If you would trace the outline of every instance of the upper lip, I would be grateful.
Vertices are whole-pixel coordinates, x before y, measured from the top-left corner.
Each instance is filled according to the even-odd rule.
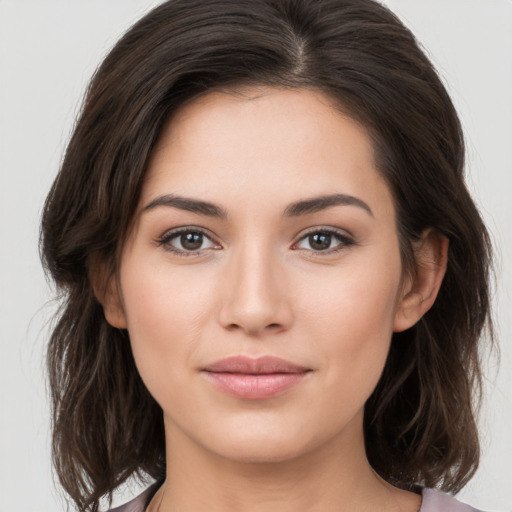
[[[303,373],[310,370],[303,366],[295,364],[282,358],[271,356],[265,356],[254,358],[243,356],[231,356],[219,360],[203,368],[202,370],[215,373],[231,373],[254,374],[292,373]]]

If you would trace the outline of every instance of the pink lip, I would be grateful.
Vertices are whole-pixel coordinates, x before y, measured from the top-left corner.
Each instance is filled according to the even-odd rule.
[[[280,394],[302,381],[312,370],[273,356],[265,356],[255,359],[243,356],[233,356],[215,362],[203,368],[202,372],[211,384],[224,393],[238,398],[255,400],[269,398]]]

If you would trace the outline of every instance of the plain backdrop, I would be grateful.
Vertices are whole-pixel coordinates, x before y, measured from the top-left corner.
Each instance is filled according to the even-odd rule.
[[[38,225],[43,201],[58,168],[60,160],[74,122],[87,81],[106,52],[129,26],[159,1],[153,0],[0,0],[0,512],[49,512],[66,510],[53,479],[50,464],[48,406],[43,359],[48,332],[46,326],[54,307],[38,258]],[[495,357],[489,360],[485,405],[481,422],[483,437],[483,460],[476,476],[458,497],[488,511],[510,512],[512,508],[512,331],[510,318],[512,311],[512,0],[387,0],[388,4],[414,32],[436,65],[454,99],[466,131],[468,146],[468,181],[492,233],[498,256],[498,276],[494,299],[501,361],[499,372]],[[139,490],[128,487],[117,499],[120,504]]]

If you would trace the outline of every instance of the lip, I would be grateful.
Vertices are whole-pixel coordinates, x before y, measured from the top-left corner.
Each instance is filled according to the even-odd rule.
[[[244,356],[232,356],[217,361],[203,368],[202,373],[209,382],[220,391],[228,395],[243,399],[254,400],[259,400],[274,397],[297,385],[311,373],[311,369],[274,356],[264,356],[257,358],[252,358]]]
[[[309,370],[308,368],[293,363],[281,358],[273,356],[263,356],[256,358],[252,358],[245,356],[232,356],[217,361],[203,368],[204,371],[219,373],[263,374],[284,373],[288,374],[297,373],[301,373]]]

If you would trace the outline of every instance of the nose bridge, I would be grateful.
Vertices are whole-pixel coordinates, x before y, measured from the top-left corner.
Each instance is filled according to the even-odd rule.
[[[287,300],[287,292],[284,285],[283,272],[275,249],[268,244],[264,246],[254,240],[247,240],[238,247],[234,249],[224,270],[227,275],[224,281],[220,319],[223,326],[232,329],[237,328],[252,334],[258,334],[268,327],[277,330],[287,328],[291,321],[291,312],[290,305]]]

